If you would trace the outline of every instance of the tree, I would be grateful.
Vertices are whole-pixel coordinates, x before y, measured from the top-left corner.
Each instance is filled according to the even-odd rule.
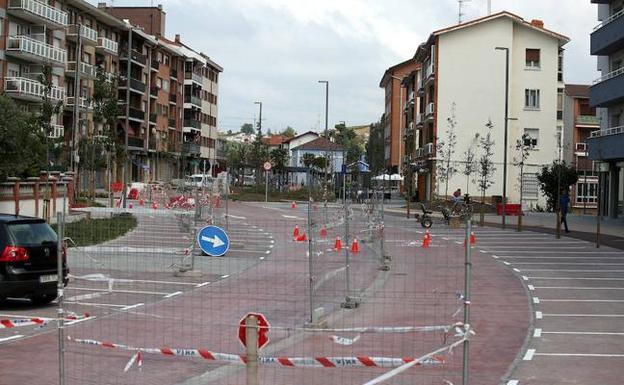
[[[297,134],[297,133],[291,126],[287,126],[281,133],[281,135],[291,138],[296,136]]]
[[[0,181],[4,181],[9,176],[25,177],[38,176],[41,169],[46,163],[46,144],[44,131],[41,131],[40,120],[27,113],[21,111],[13,100],[0,94]]]
[[[283,182],[283,175],[289,161],[289,157],[288,150],[280,148],[276,148],[270,152],[270,157],[274,172],[279,175],[279,180],[280,178],[279,185],[281,186]]]
[[[476,153],[472,146],[468,148],[468,150],[464,152],[464,166],[462,172],[466,177],[466,194],[470,193],[469,192],[469,184],[471,175],[477,170]]]
[[[516,156],[513,160],[513,165],[521,168],[518,181],[520,190],[520,204],[522,210],[523,200],[524,174],[524,165],[530,154],[530,152],[533,147],[531,143],[530,138],[528,134],[523,134],[521,138],[517,140],[516,145],[516,151],[518,152]]]
[[[301,158],[300,160],[304,167],[309,168],[313,166],[314,164],[315,158],[316,158],[314,154],[310,153],[304,153]]]
[[[253,134],[255,130],[254,129],[252,124],[250,123],[244,123],[241,127],[241,133],[248,134]]]
[[[480,221],[482,227],[484,224],[484,209],[485,197],[486,191],[494,184],[492,177],[496,169],[493,161],[495,141],[493,140],[492,135],[493,124],[490,119],[486,124],[487,131],[486,135],[480,138],[480,147],[481,153],[478,160],[477,171],[477,183],[481,192],[481,204],[482,204],[480,216]]]
[[[371,124],[370,129],[369,140],[366,146],[367,159],[369,163],[370,169],[372,175],[378,175],[385,169],[384,150],[384,137],[385,115],[377,122]]]
[[[53,85],[52,80],[52,67],[43,65],[42,72],[38,77],[38,81],[43,84],[43,94],[42,101],[39,113],[36,117],[36,123],[44,135],[46,151],[46,170],[54,163],[59,164],[64,148],[64,137],[56,137],[53,135],[54,131],[52,124],[52,117],[60,113],[62,106],[62,100],[54,103],[51,98],[52,89]]]
[[[457,170],[452,162],[452,158],[454,154],[457,141],[457,137],[455,131],[457,123],[455,116],[455,103],[453,103],[451,107],[451,113],[449,118],[447,118],[447,128],[445,134],[446,134],[445,138],[441,140],[438,137],[436,149],[437,155],[440,160],[436,162],[437,170],[438,180],[445,183],[445,196],[448,197],[448,188],[450,180],[458,170]]]
[[[333,138],[335,143],[338,144],[344,148],[346,152],[346,157],[345,164],[350,164],[358,161],[363,153],[364,151],[364,145],[359,137],[358,137],[353,128],[348,127],[343,123],[342,123],[335,126],[335,130],[330,131],[330,137]]]
[[[555,161],[549,166],[544,166],[541,171],[537,176],[537,179],[540,184],[540,189],[547,198],[547,207],[548,211],[552,211],[558,207],[558,203],[557,199],[561,190],[567,190],[578,181],[578,172],[572,167],[567,165],[565,161]]]
[[[312,166],[319,170],[325,170],[325,169],[328,165],[328,159],[324,156],[319,156],[315,157],[312,163]]]
[[[250,151],[250,145],[246,143],[235,142],[231,142],[227,141],[225,147],[227,163],[232,171],[239,177],[239,181],[242,183],[243,180],[244,170],[248,163],[248,158]]]

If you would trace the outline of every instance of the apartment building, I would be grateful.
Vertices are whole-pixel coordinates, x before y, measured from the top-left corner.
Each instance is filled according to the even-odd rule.
[[[451,160],[458,172],[449,180],[449,191],[461,188],[472,195],[480,195],[477,186],[461,172],[465,163],[464,154],[470,149],[479,153],[479,140],[487,133],[486,124],[491,119],[493,126],[495,172],[491,180],[495,183],[487,190],[486,196],[503,196],[503,183],[507,186],[508,202],[518,203],[520,199],[519,168],[513,166],[516,144],[525,134],[532,148],[529,158],[525,164],[523,200],[526,206],[544,203],[545,199],[539,193],[536,174],[543,165],[549,164],[560,157],[563,125],[563,47],[570,39],[545,28],[543,22],[536,20],[529,22],[509,12],[502,12],[433,32],[417,49],[414,58],[422,70],[412,82],[416,84],[415,117],[415,149],[411,165],[418,175],[417,180],[418,200],[429,201],[435,193],[444,194],[444,189],[436,174],[438,140],[445,137],[450,117],[456,121],[457,144]],[[504,144],[505,108],[507,103],[509,109],[507,149]],[[506,103],[506,52],[509,52],[509,96]],[[507,152],[508,178],[503,182],[503,164]]]
[[[592,132],[587,142],[588,146],[589,158],[597,162],[597,169],[599,173],[600,208],[601,214],[616,218],[624,215],[624,16],[624,2],[620,0],[591,0],[591,3],[597,4],[599,24],[595,28],[591,35],[590,43],[591,54],[597,56],[597,67],[602,76],[594,81],[590,89],[590,106],[597,108],[600,124],[600,129]]]
[[[384,158],[387,171],[393,174],[402,172],[403,166],[403,154],[405,154],[405,150],[403,146],[403,135],[406,128],[406,100],[414,100],[414,94],[408,94],[405,88],[402,84],[404,77],[419,68],[419,64],[414,59],[410,59],[392,66],[386,70],[380,82],[379,87],[384,89],[385,93],[385,106],[384,149]]]
[[[564,160],[575,168],[579,175],[579,181],[572,187],[570,196],[572,206],[575,212],[585,213],[594,212],[596,208],[598,184],[597,172],[594,168],[593,161],[588,158],[587,147],[587,140],[593,132],[599,129],[599,120],[596,114],[596,109],[589,106],[589,85],[579,85],[567,84],[565,88],[564,111]]]

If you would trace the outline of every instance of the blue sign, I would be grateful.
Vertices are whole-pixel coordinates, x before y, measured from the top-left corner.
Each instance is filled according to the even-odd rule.
[[[198,244],[202,251],[208,255],[217,257],[224,255],[229,249],[230,242],[228,236],[222,228],[215,226],[205,226],[198,232],[197,239]]]

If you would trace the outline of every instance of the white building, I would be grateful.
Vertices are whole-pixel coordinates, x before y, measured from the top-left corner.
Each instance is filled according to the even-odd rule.
[[[562,99],[563,85],[562,63],[563,47],[570,39],[544,28],[543,22],[536,20],[529,22],[511,13],[502,12],[433,32],[426,43],[421,44],[414,59],[422,65],[422,75],[417,81],[416,116],[416,162],[425,172],[419,174],[418,188],[420,200],[429,200],[436,191],[443,196],[446,184],[436,181],[436,147],[438,140],[446,140],[447,122],[454,112],[457,140],[452,161],[458,171],[449,182],[449,194],[458,188],[475,196],[481,195],[477,185],[461,172],[465,163],[465,152],[471,148],[479,154],[478,142],[487,132],[485,125],[490,119],[493,124],[495,174],[492,179],[494,183],[486,192],[486,196],[503,196],[503,184],[506,56],[505,48],[509,53],[509,118],[507,154],[508,173],[507,178],[507,194],[509,203],[518,203],[520,199],[519,168],[512,165],[517,154],[516,142],[526,133],[535,145],[525,165],[524,206],[543,205],[545,201],[538,189],[536,175],[541,167],[559,158],[558,150],[562,124]]]

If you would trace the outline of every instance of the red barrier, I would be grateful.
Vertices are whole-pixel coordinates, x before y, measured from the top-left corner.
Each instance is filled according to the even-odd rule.
[[[513,216],[518,216],[522,214],[521,205],[519,204],[506,204],[505,207],[505,211],[506,215]],[[502,215],[503,211],[503,206],[501,203],[497,204],[497,215]]]

